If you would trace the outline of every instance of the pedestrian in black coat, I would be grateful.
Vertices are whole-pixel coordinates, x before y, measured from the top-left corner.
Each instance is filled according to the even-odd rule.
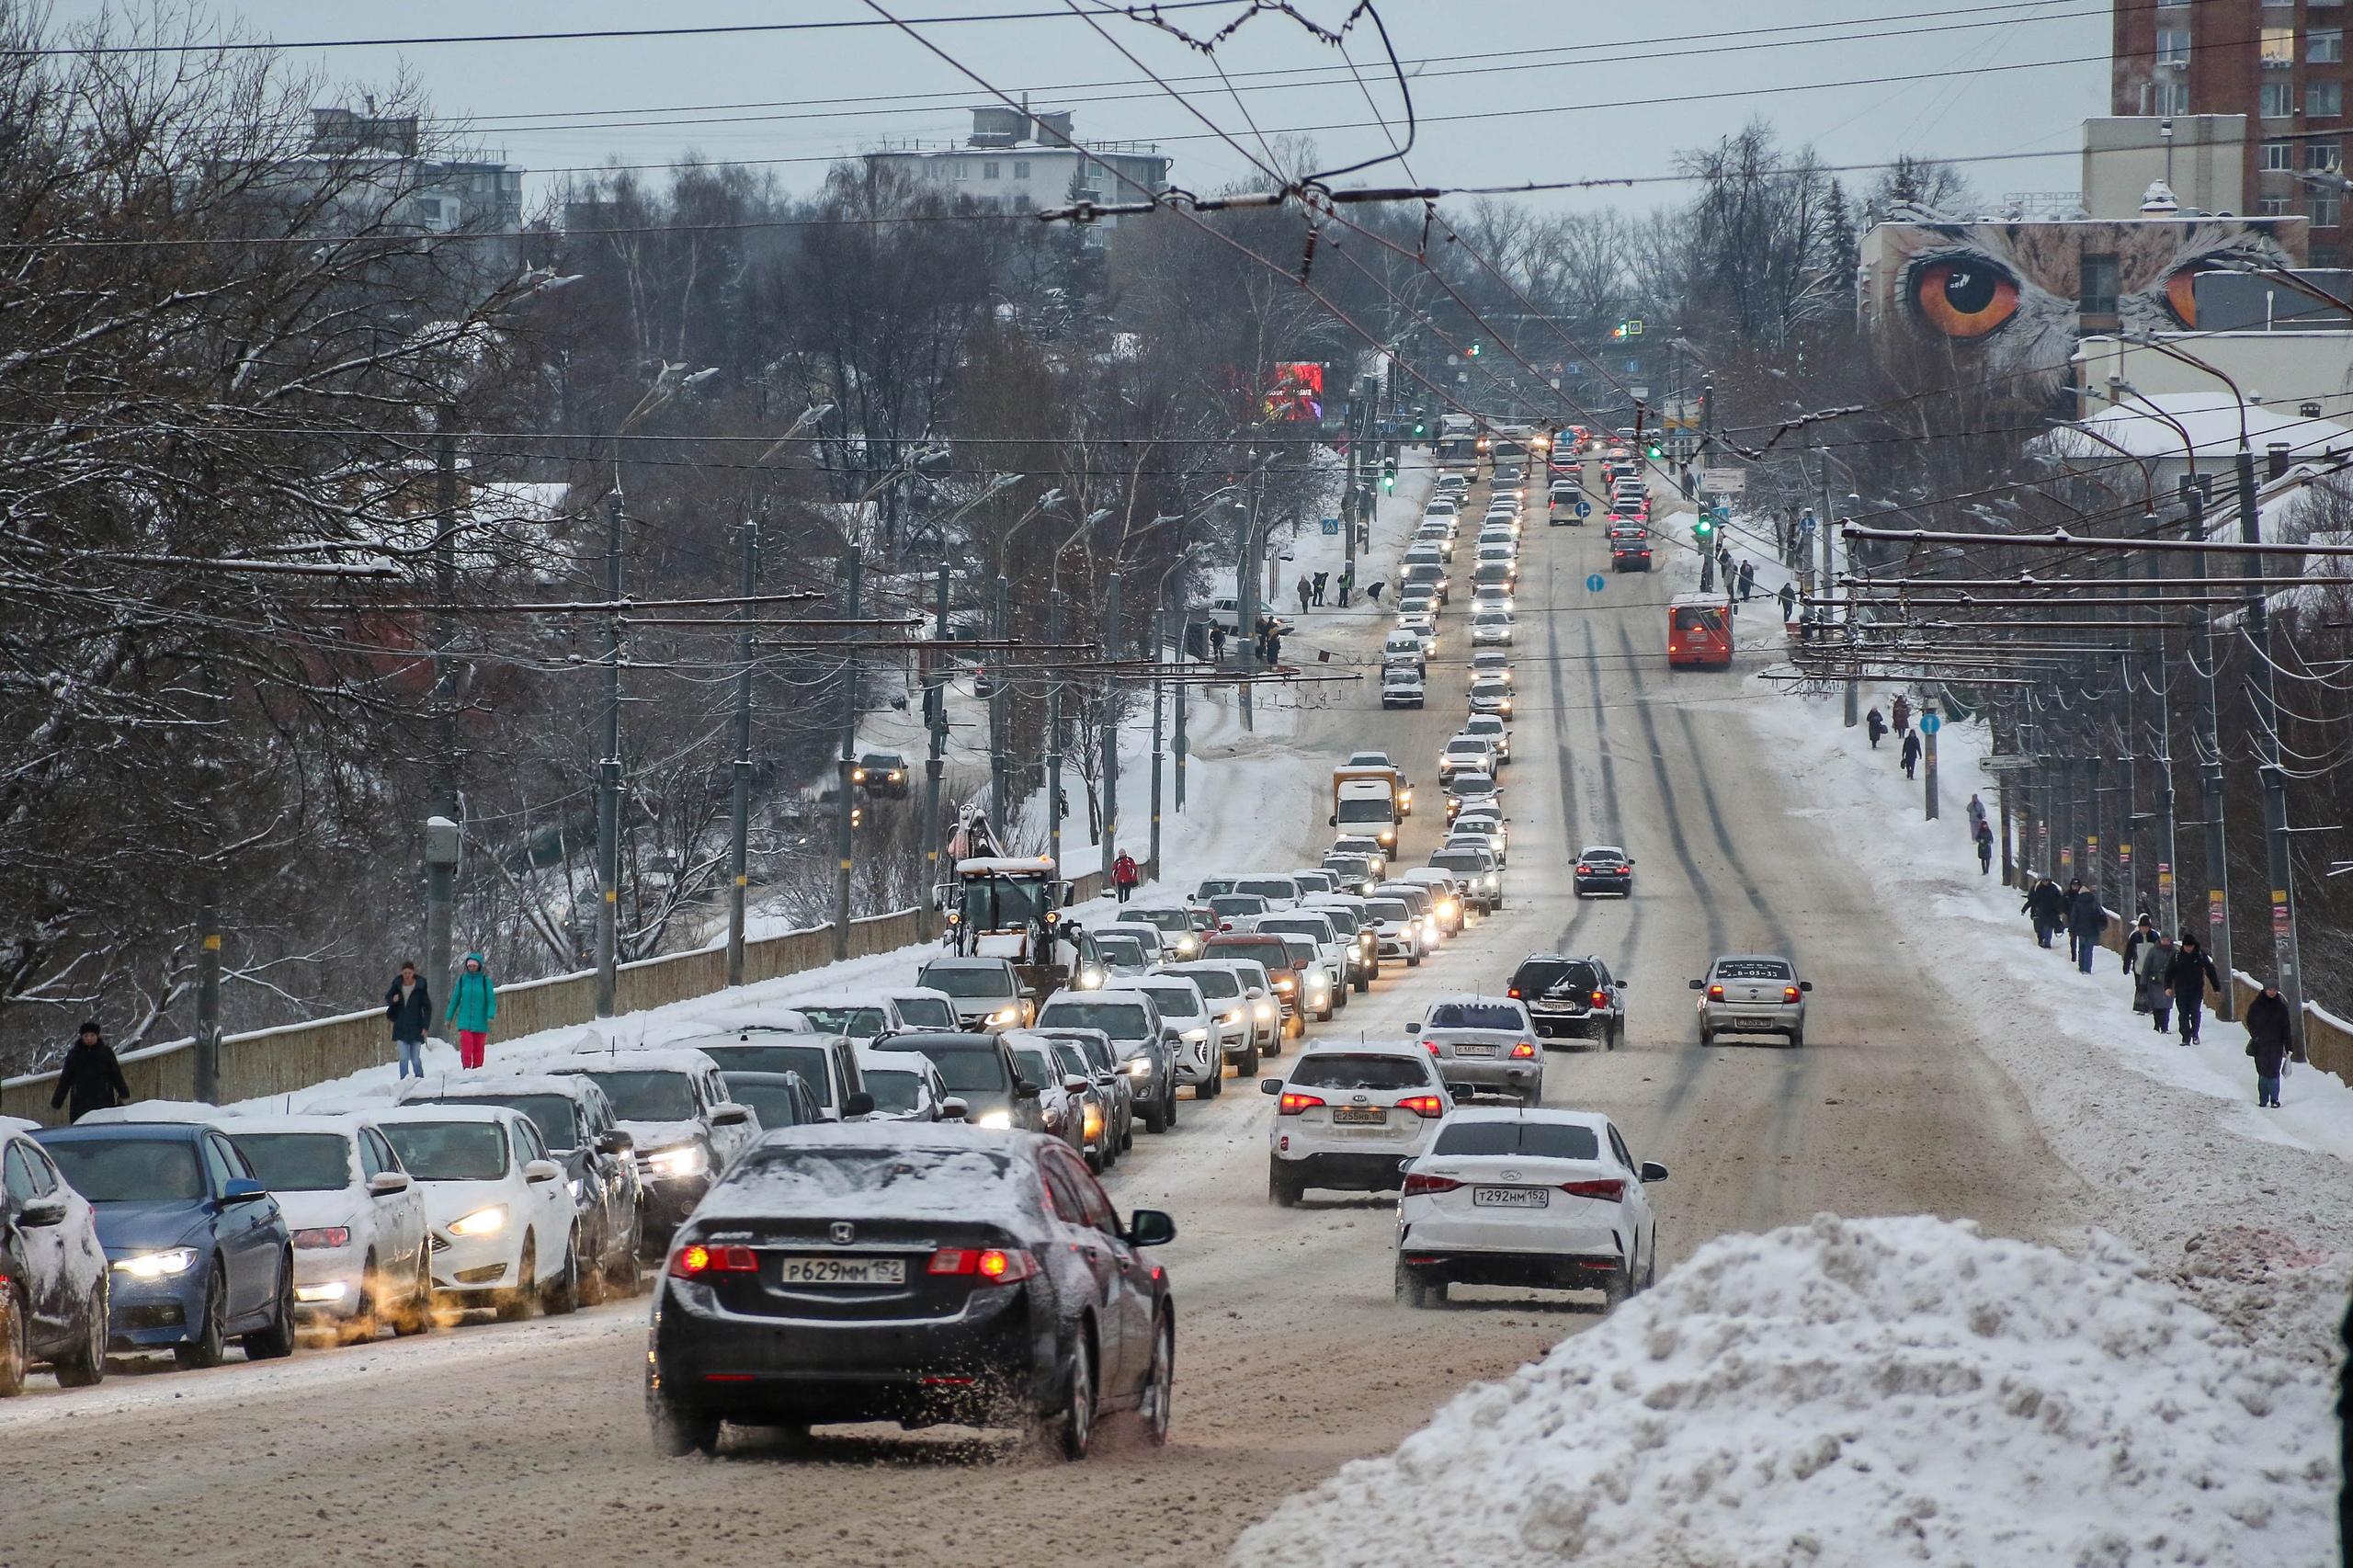
[[[1901,759],[1903,769],[1908,780],[1915,777],[1915,767],[1923,751],[1918,734],[1906,729],[1904,733]]]
[[[2222,983],[2212,961],[2195,935],[2185,931],[2177,953],[2166,971],[2165,986],[2177,1010],[2181,1043],[2186,1046],[2198,1042],[2206,989],[2220,990]]]
[[[2139,949],[2145,944],[2154,941],[2156,936],[2151,915],[2144,912],[2138,916],[2135,928],[2128,935],[2123,947],[2122,970],[2129,974],[2134,972]],[[2135,1011],[2146,1011],[2145,1007],[2138,997],[2136,986]]]
[[[91,1111],[127,1103],[132,1096],[114,1050],[104,1041],[98,1023],[93,1020],[84,1022],[62,1065],[51,1099],[51,1108],[66,1108],[70,1121],[77,1121]]]
[[[2075,895],[2070,907],[2070,932],[2082,973],[2090,973],[2100,937],[2109,921],[2108,913],[2095,888],[2084,885]]]
[[[1793,585],[1785,583],[1778,597],[1779,600],[1785,623],[1794,619],[1797,594]]]
[[[2065,910],[2065,896],[2056,882],[2046,876],[2037,881],[2021,907],[2031,919],[2040,947],[2047,949],[2051,946],[2052,934],[2063,922]]]
[[[1886,732],[1887,727],[1885,718],[1875,706],[1867,712],[1866,722],[1870,743],[1872,749],[1876,749]]]
[[[1740,563],[1738,577],[1738,594],[1741,601],[1747,601],[1753,597],[1756,575],[1753,562],[1744,561]]]
[[[2292,1046],[2291,1017],[2287,1003],[2274,983],[2267,983],[2261,994],[2249,1006],[2244,1021],[2250,1038],[2246,1052],[2257,1068],[2258,1107],[2279,1108],[2280,1078]]]

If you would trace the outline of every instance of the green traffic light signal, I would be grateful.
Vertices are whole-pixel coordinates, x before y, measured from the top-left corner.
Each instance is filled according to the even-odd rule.
[[[1703,540],[1712,534],[1714,528],[1713,519],[1708,515],[1704,513],[1699,515],[1695,523],[1695,535]]]
[[[1468,346],[1467,353],[1471,357],[1477,357],[1482,353],[1481,345],[1474,341]]]
[[[1392,491],[1396,483],[1396,474],[1392,472],[1384,472],[1381,477],[1381,483],[1384,491]]]

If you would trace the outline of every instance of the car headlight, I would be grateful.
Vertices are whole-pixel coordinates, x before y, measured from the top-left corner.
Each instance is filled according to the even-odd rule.
[[[851,775],[853,782],[863,783],[867,778],[866,770],[862,768],[854,768]]]
[[[992,1026],[1011,1027],[1018,1022],[1019,1016],[1017,1007],[1008,1006],[988,1015],[986,1022]]]
[[[1076,980],[1076,989],[1095,989],[1102,987],[1105,978],[1104,971],[1090,968],[1080,971]]]
[[[113,1268],[141,1279],[153,1279],[179,1275],[192,1267],[198,1256],[196,1248],[181,1246],[140,1254],[114,1262]]]
[[[497,1204],[475,1210],[452,1222],[448,1228],[451,1234],[469,1237],[494,1234],[503,1228],[507,1220],[506,1205]]]
[[[688,1143],[656,1151],[648,1155],[647,1163],[654,1176],[661,1177],[685,1177],[703,1174],[709,1167],[709,1152],[700,1143]]]
[[[976,1119],[975,1125],[983,1129],[995,1130],[1009,1130],[1013,1124],[1009,1110],[1000,1108],[984,1111]]]
[[[582,1190],[582,1182],[577,1176],[568,1178],[567,1186],[570,1196],[576,1200],[580,1197]]]
[[[1176,949],[1180,956],[1188,957],[1197,956],[1199,950],[1199,944],[1198,938],[1192,936],[1187,936],[1179,938]]]
[[[1123,1071],[1132,1077],[1142,1077],[1148,1076],[1152,1070],[1152,1062],[1148,1056],[1140,1056],[1124,1062]]]
[[[1238,1025],[1245,1021],[1245,1009],[1237,1008],[1221,1017],[1219,1021],[1222,1027]]]

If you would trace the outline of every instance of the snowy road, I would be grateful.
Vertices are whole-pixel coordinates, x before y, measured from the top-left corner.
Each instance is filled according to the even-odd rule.
[[[474,1327],[259,1367],[111,1378],[95,1392],[38,1394],[0,1409],[0,1562],[24,1565],[87,1558],[96,1519],[114,1561],[405,1562],[493,1555],[516,1565],[689,1557],[699,1562],[944,1564],[1036,1560],[1055,1541],[1096,1562],[1211,1563],[1242,1529],[1348,1458],[1387,1450],[1466,1381],[1507,1370],[1591,1320],[1592,1310],[1465,1290],[1450,1309],[1411,1313],[1391,1303],[1391,1203],[1315,1201],[1280,1211],[1265,1196],[1266,1099],[1233,1083],[1107,1178],[1118,1202],[1173,1210],[1183,1234],[1165,1253],[1180,1307],[1176,1432],[1165,1452],[1117,1440],[1079,1469],[936,1437],[822,1436],[802,1450],[737,1432],[716,1460],[656,1459],[642,1415],[642,1300],[551,1323]],[[2018,1093],[1927,979],[1939,954],[1925,927],[1876,903],[1820,818],[1743,720],[1734,676],[1665,671],[1660,648],[1673,574],[1584,581],[1608,565],[1599,528],[1546,529],[1538,511],[1524,551],[1514,763],[1504,775],[1514,833],[1506,907],[1418,971],[1393,971],[1325,1029],[1400,1035],[1435,994],[1501,984],[1529,950],[1599,951],[1631,980],[1629,1047],[1610,1055],[1553,1054],[1545,1098],[1608,1111],[1674,1177],[1654,1192],[1668,1266],[1712,1234],[1804,1220],[1816,1211],[1966,1215],[2003,1233],[2056,1240],[2082,1225],[2084,1197],[2029,1120]],[[1816,985],[1805,1051],[1743,1041],[1700,1050],[1685,983],[1717,950],[1786,950]],[[1307,717],[1296,744],[1332,755],[1383,744],[1435,798],[1434,755],[1462,712],[1462,666],[1434,665],[1427,710],[1382,715],[1371,690]],[[1624,843],[1640,861],[1633,899],[1577,903],[1563,872],[1579,842]],[[1328,806],[1316,798],[1268,826],[1264,866],[1313,863]],[[1440,817],[1429,811],[1407,824],[1407,863],[1430,846]],[[1461,608],[1447,612],[1449,661],[1465,654]]]

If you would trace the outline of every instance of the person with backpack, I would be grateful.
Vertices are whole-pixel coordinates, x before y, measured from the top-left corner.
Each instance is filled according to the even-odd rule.
[[[444,1020],[456,1026],[461,1068],[472,1070],[484,1066],[488,1029],[497,1012],[494,983],[481,952],[469,952],[455,981]]]
[[[1138,867],[1131,855],[1122,849],[1112,865],[1112,878],[1118,903],[1123,905],[1129,902],[1139,881]]]
[[[2085,884],[2075,895],[2070,907],[2070,934],[2081,973],[2091,974],[2099,939],[2109,917],[2095,887]]]

